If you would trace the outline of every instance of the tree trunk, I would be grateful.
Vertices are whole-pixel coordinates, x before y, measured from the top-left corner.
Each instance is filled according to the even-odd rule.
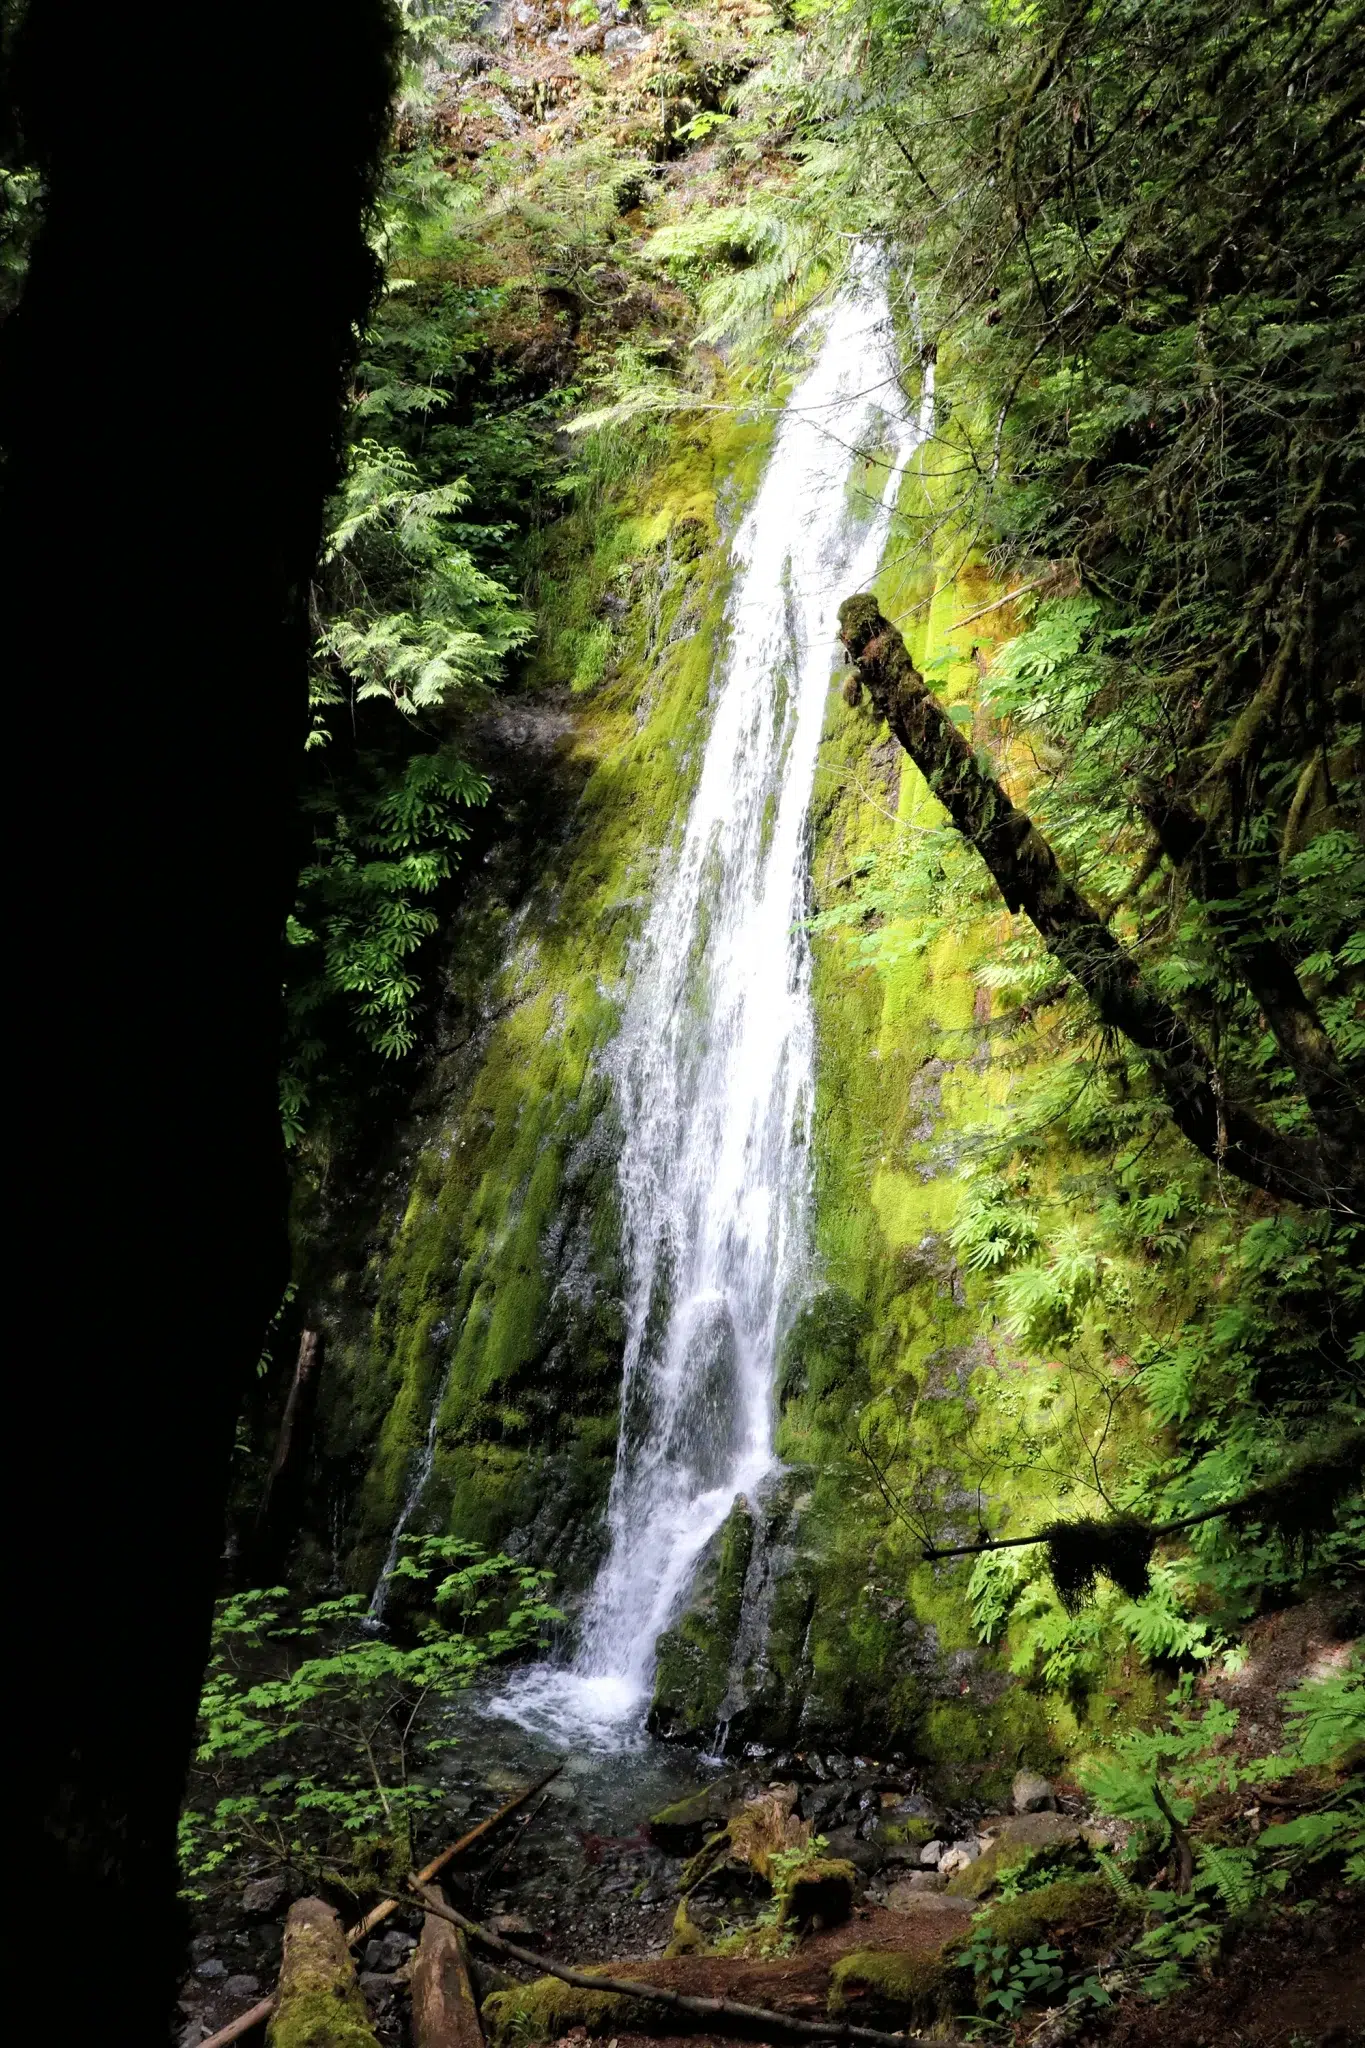
[[[297,1360],[257,1516],[253,1549],[260,1583],[272,1578],[274,1560],[287,1545],[296,1525],[323,1357],[323,1338],[317,1330],[302,1330]]]
[[[393,14],[385,0],[287,1],[171,16],[138,0],[32,0],[5,10],[5,160],[40,172],[39,226],[19,304],[0,328],[0,543],[8,756],[39,821],[16,831],[12,860],[41,864],[42,886],[14,892],[12,950],[25,964],[22,1024],[29,1066],[15,1106],[21,1200],[11,1253],[35,1316],[31,1356],[43,1356],[40,1321],[60,1326],[53,1365],[23,1373],[13,1439],[49,1468],[59,1510],[43,1519],[39,1592],[25,1603],[25,1655],[43,1683],[20,1710],[32,1838],[14,1853],[39,1895],[80,1903],[82,1964],[62,1974],[60,2033],[115,2048],[163,2040],[185,1954],[175,1834],[220,1569],[235,1412],[288,1276],[285,1165],[278,1104],[281,943],[299,864],[296,786],[307,722],[308,593],[326,495],[335,482],[345,387],[376,277],[363,226],[388,128]]]
[[[285,1928],[279,1989],[267,2036],[268,2048],[379,2048],[360,1991],[345,1934],[336,1911],[318,1898],[300,1900],[290,1909]]]
[[[448,1921],[428,1913],[411,1975],[412,2027],[416,2048],[483,2048],[483,2035],[462,1932]],[[441,1906],[447,1903],[439,1885],[421,1886],[422,1896]]]
[[[1112,932],[1063,875],[1049,843],[985,768],[916,672],[900,633],[882,617],[875,597],[865,594],[846,600],[840,611],[840,633],[874,704],[961,832],[981,853],[1011,911],[1027,915],[1048,947],[1089,996],[1102,1022],[1123,1034],[1141,1051],[1179,1129],[1207,1158],[1279,1199],[1355,1212],[1359,1191],[1343,1190],[1315,1144],[1273,1130],[1226,1098],[1218,1069],[1181,1018],[1148,982]]]

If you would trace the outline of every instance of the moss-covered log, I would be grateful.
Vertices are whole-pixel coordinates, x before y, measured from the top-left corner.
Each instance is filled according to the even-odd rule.
[[[1216,1063],[1143,973],[1111,929],[1063,874],[1052,848],[1027,814],[1017,808],[925,684],[898,630],[882,616],[876,597],[862,593],[845,601],[840,610],[840,633],[876,709],[923,774],[958,829],[981,854],[1011,912],[1026,914],[1050,950],[1084,990],[1104,1024],[1120,1032],[1141,1051],[1179,1129],[1207,1157],[1250,1184],[1296,1203],[1357,1212],[1363,1204],[1356,1178],[1344,1179],[1338,1161],[1325,1157],[1321,1146],[1273,1129],[1225,1096]]]
[[[319,1899],[305,1899],[293,1905],[286,1921],[279,1990],[268,2033],[268,2048],[378,2048],[356,1977],[345,1934],[336,1911]]]

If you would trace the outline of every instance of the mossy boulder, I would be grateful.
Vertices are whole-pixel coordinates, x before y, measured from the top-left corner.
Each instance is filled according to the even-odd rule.
[[[948,1891],[954,1897],[979,1899],[987,1896],[1007,1875],[1018,1874],[1046,1860],[1053,1860],[1084,1844],[1081,1826],[1055,1813],[1041,1812],[1019,1816],[1001,1822],[993,1844],[974,1862],[958,1872],[949,1880]]]
[[[554,1977],[544,1977],[512,1990],[495,1992],[483,2001],[481,2015],[490,2048],[530,2048],[530,2044],[555,2041],[578,2027],[593,2035],[633,2031],[643,2026],[651,2008],[646,2001],[635,2001],[622,1994],[572,1986]]]
[[[954,2007],[952,1966],[945,1951],[925,1952],[858,1950],[838,1960],[831,1973],[827,2007],[832,2016],[845,2017],[855,2011],[861,2016],[874,2014],[911,2027],[930,2027],[950,2020]]]
[[[1034,1944],[1044,1936],[1061,1929],[1098,1926],[1117,1916],[1117,1895],[1102,1877],[1064,1877],[989,1907],[986,1923],[992,1936],[1013,1949]]]
[[[683,1799],[673,1803],[652,1815],[648,1824],[652,1840],[668,1853],[692,1855],[709,1839],[721,1831],[742,1800],[738,1780],[727,1777],[718,1780]]]

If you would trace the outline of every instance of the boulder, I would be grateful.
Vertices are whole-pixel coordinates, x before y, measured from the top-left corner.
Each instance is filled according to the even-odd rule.
[[[1006,1874],[1023,1869],[1047,1855],[1079,1845],[1085,1840],[1081,1826],[1055,1813],[1040,1812],[1003,1819],[993,1827],[993,1837],[978,1858],[968,1864],[955,1865],[950,1877],[949,1889],[954,1895],[977,1898],[985,1896]]]
[[[736,1779],[726,1776],[653,1814],[648,1824],[651,1838],[659,1847],[672,1854],[692,1855],[710,1837],[722,1828],[741,1803],[741,1787]]]
[[[242,1911],[250,1916],[270,1917],[280,1911],[288,1900],[291,1888],[288,1880],[283,1874],[275,1873],[252,1881],[244,1886],[241,1896]]]
[[[1013,1777],[1012,1798],[1015,1813],[1019,1815],[1056,1810],[1056,1798],[1050,1781],[1037,1772],[1021,1770]]]
[[[897,1882],[888,1893],[886,1903],[888,1909],[895,1912],[928,1916],[952,1916],[959,1922],[962,1918],[964,1909],[960,1901],[949,1897],[942,1889],[922,1889],[922,1879],[925,1874]],[[929,1881],[935,1885],[940,1881],[935,1877]]]
[[[982,1845],[976,1838],[963,1838],[953,1843],[939,1858],[938,1869],[946,1876],[951,1877],[964,1871],[981,1857]]]

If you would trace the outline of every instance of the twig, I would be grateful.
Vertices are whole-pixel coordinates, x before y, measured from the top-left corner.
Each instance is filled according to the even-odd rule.
[[[844,2022],[804,2020],[781,2012],[724,1999],[692,1996],[636,1979],[613,1978],[570,1968],[505,1940],[485,1929],[455,1909],[424,1902],[426,1911],[449,1921],[479,1945],[577,1988],[641,1999],[701,2017],[740,2019],[807,2038],[875,2044],[875,2048],[902,2048],[920,2036],[889,2033]],[[408,1900],[394,1899],[394,1904],[407,1904]]]

